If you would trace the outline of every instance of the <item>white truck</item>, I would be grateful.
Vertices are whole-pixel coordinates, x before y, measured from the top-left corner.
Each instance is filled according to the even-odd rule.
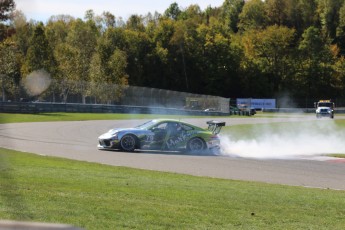
[[[332,119],[334,118],[334,110],[335,106],[333,101],[332,103],[331,100],[321,100],[317,102],[315,102],[316,112],[316,117],[319,118],[324,117],[328,117]]]

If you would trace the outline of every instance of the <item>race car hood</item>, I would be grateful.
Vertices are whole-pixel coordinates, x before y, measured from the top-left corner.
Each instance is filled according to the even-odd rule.
[[[103,134],[100,136],[98,137],[101,139],[106,138],[104,139],[112,137],[117,133],[124,131],[129,132],[138,131],[141,129],[131,128],[117,128],[115,129],[111,129],[107,132]]]

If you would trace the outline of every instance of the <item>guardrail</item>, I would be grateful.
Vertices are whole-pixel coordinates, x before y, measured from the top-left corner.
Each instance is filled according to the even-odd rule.
[[[277,108],[273,109],[267,109],[261,110],[264,112],[272,112],[289,113],[315,113],[316,108]],[[335,108],[334,111],[337,114],[341,114],[345,113],[345,108]]]
[[[120,105],[87,104],[61,103],[44,103],[40,102],[36,103],[30,102],[26,103],[22,102],[0,102],[0,112],[7,113],[48,113],[55,112],[96,113],[119,113],[142,114],[161,114],[184,115],[194,115],[221,116],[226,116],[230,113],[226,113],[217,111],[211,111],[207,112],[199,110],[189,110],[173,108],[155,107],[136,106]]]
[[[188,110],[175,108],[155,107],[138,106],[120,105],[89,104],[69,103],[55,103],[33,102],[0,102],[0,112],[7,113],[44,113],[59,112],[92,113],[119,113],[142,114],[164,114],[181,115],[212,116],[242,115],[243,116],[250,115],[249,113],[232,111],[228,113],[217,111]],[[262,110],[263,112],[292,113],[315,113],[315,108],[277,108],[275,109],[266,109]],[[336,114],[345,114],[345,108],[336,108],[335,111]]]

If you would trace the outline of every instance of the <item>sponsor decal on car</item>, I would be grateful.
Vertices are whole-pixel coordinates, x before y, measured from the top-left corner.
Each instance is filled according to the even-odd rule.
[[[195,131],[191,131],[189,132],[182,132],[179,136],[170,138],[168,138],[166,142],[166,146],[170,149],[171,148],[173,148],[177,146],[181,143],[186,142],[187,139],[192,136],[198,133]]]

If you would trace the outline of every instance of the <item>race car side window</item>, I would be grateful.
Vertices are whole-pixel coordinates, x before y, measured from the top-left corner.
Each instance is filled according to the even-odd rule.
[[[156,128],[164,130],[166,128],[167,124],[168,123],[161,123],[156,126],[154,127]]]
[[[193,128],[192,127],[185,124],[181,124],[182,129],[186,131],[193,130]]]

